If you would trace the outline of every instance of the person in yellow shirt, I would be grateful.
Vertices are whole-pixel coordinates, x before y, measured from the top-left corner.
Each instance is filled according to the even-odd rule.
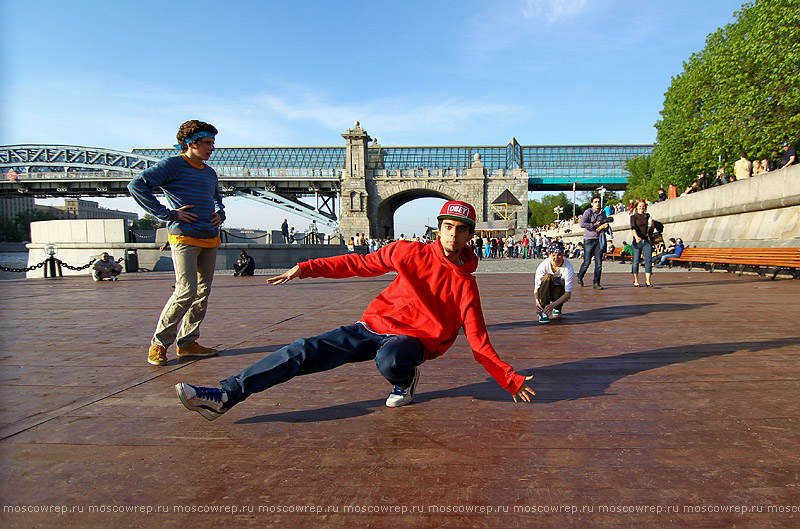
[[[218,132],[214,126],[197,120],[190,120],[181,125],[177,138],[181,155],[167,158],[133,178],[128,186],[131,195],[143,209],[157,218],[167,222],[168,239],[176,277],[175,289],[162,311],[148,351],[148,363],[160,366],[167,365],[166,350],[176,340],[178,358],[215,356],[219,351],[198,344],[199,328],[205,315],[216,263],[217,248],[220,244],[219,229],[225,216],[216,172],[205,163],[214,152],[215,137]],[[164,207],[155,196],[156,189],[163,191],[171,208]]]

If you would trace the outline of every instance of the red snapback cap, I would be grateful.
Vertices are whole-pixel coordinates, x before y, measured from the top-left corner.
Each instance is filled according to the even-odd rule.
[[[476,215],[474,207],[466,202],[458,201],[448,201],[443,206],[437,218],[440,221],[444,219],[448,219],[462,221],[474,227],[476,223]]]

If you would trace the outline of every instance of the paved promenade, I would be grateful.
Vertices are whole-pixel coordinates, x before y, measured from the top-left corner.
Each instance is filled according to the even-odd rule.
[[[627,265],[608,265],[601,291],[578,287],[561,320],[545,325],[536,324],[530,298],[535,261],[482,262],[478,282],[494,347],[520,372],[535,375],[536,402],[516,405],[474,360],[462,335],[447,355],[424,365],[414,405],[390,410],[382,404],[390,388],[369,362],[297,379],[253,397],[212,423],[183,408],[172,389],[180,381],[211,385],[295,339],[356,321],[367,304],[392,278],[296,281],[278,288],[264,285],[264,277],[238,278],[222,274],[217,277],[200,343],[223,349],[217,358],[178,362],[171,347],[167,367],[146,364],[146,347],[160,310],[171,291],[171,274],[130,274],[115,283],[93,283],[88,277],[0,281],[0,477],[0,528],[244,527],[577,528],[679,527],[796,528],[800,520],[800,281],[682,270],[655,274],[656,289],[631,288]]]

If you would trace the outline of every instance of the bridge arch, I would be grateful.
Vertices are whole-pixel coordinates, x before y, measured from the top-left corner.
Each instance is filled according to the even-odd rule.
[[[445,185],[437,183],[412,181],[401,183],[392,187],[385,196],[381,196],[376,208],[375,226],[371,227],[379,238],[394,238],[400,234],[395,232],[394,221],[394,214],[402,206],[417,199],[424,198],[438,198],[446,200],[456,200],[469,201],[451,185]],[[431,212],[431,216],[435,216],[439,212]]]

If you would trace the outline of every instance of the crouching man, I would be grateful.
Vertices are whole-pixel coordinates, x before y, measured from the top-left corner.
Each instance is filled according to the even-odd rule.
[[[563,306],[571,297],[575,273],[572,264],[564,257],[564,248],[562,242],[552,242],[548,248],[548,256],[537,268],[535,276],[534,296],[539,323],[545,324],[550,322],[551,317],[560,317],[563,312]]]
[[[376,277],[391,272],[397,273],[392,283],[371,302],[359,321],[312,338],[300,339],[276,351],[237,374],[221,380],[220,387],[198,387],[185,383],[177,383],[176,391],[184,406],[209,420],[213,420],[250,396],[298,376],[332,369],[352,362],[375,361],[379,372],[394,386],[385,403],[387,407],[400,407],[412,402],[420,374],[418,366],[443,354],[451,347],[462,327],[476,359],[499,384],[510,393],[515,401],[530,402],[535,393],[525,383],[534,377],[517,374],[512,367],[501,359],[489,341],[474,272],[479,261],[467,244],[475,230],[476,215],[473,207],[465,202],[450,201],[445,203],[439,215],[439,238],[432,244],[410,241],[397,241],[366,255],[353,253],[303,262],[284,273],[266,280],[270,285],[280,285],[296,278],[323,277],[337,279],[352,277]]]

